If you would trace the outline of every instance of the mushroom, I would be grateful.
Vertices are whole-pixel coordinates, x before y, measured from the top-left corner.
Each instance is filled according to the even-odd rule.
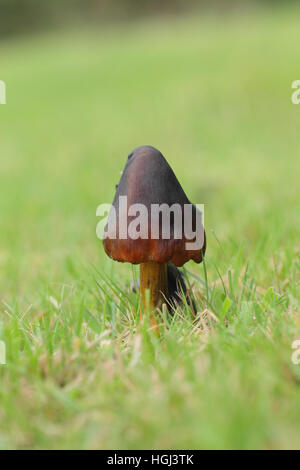
[[[161,153],[152,146],[140,146],[130,153],[119,183],[116,188],[116,192],[111,209],[109,213],[103,243],[105,251],[110,258],[122,262],[127,262],[140,265],[140,292],[144,308],[147,302],[146,290],[149,290],[149,305],[151,309],[160,308],[163,302],[169,302],[168,274],[168,261],[179,267],[191,259],[198,263],[202,261],[206,246],[204,229],[201,220],[201,214],[195,206],[191,204],[180,185],[173,171]],[[174,286],[170,284],[170,290],[174,290]],[[186,206],[190,210],[186,214]]]
[[[185,299],[187,303],[191,308],[194,314],[196,314],[196,307],[194,302],[189,295],[189,291],[186,285],[185,278],[185,274],[180,271],[173,263],[169,262],[167,264],[167,277],[168,289],[169,303],[168,308],[171,314],[177,305],[182,305]],[[130,284],[131,291],[136,294],[139,289],[140,284],[138,279]]]
[[[169,310],[171,314],[176,305],[182,305],[185,298],[187,303],[190,307],[193,313],[196,314],[196,307],[194,302],[190,296],[189,291],[186,285],[185,280],[185,276],[172,262],[168,262],[167,268],[168,282],[169,306]]]

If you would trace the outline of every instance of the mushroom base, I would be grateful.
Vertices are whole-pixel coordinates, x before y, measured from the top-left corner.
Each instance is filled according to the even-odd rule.
[[[168,286],[167,267],[167,263],[162,264],[154,262],[148,262],[140,264],[140,293],[142,301],[143,307],[146,308],[146,304],[147,300],[146,291],[149,290],[149,309],[161,308],[162,304],[168,302]]]

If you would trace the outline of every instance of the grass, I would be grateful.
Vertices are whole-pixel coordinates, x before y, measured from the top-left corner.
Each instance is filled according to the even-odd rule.
[[[182,18],[140,23],[97,32],[78,31],[49,34],[0,44],[1,77],[7,84],[7,106],[0,106],[1,159],[0,164],[0,339],[7,344],[7,364],[0,367],[0,448],[100,448],[135,449],[148,448],[247,449],[300,448],[300,365],[291,364],[292,341],[300,338],[299,297],[299,138],[300,106],[291,105],[291,82],[299,77],[298,56],[299,30],[297,10],[281,10],[243,16]],[[138,299],[128,288],[133,276],[131,267],[108,260],[96,235],[96,207],[103,202],[111,202],[128,152],[139,144],[153,144],[165,154],[191,201],[204,204],[208,246],[206,258],[207,283],[203,265],[186,264],[197,305],[197,318],[193,318],[187,307],[178,310],[172,319],[162,315],[159,339],[136,315]]]

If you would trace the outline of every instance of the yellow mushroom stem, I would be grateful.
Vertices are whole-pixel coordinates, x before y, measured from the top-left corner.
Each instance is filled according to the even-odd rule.
[[[147,307],[146,303],[149,302],[149,306],[150,310],[153,310],[157,308],[161,308],[163,303],[167,303],[168,297],[168,288],[167,267],[167,263],[162,264],[154,262],[149,262],[140,264],[140,293],[144,309],[148,308]],[[149,301],[147,299],[146,291],[149,290]]]

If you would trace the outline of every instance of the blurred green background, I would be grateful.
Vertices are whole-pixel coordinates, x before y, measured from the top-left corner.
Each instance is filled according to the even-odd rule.
[[[291,82],[298,77],[297,50],[298,36],[297,9],[249,10],[246,14],[191,16],[143,18],[132,23],[96,29],[85,26],[7,40],[1,44],[1,78],[7,84],[7,105],[1,107],[1,260],[1,285],[4,292],[28,294],[38,276],[64,281],[65,275],[62,265],[69,255],[87,261],[103,250],[95,238],[95,210],[99,203],[111,201],[127,155],[136,145],[151,144],[163,151],[192,201],[206,204],[206,223],[222,241],[238,244],[244,240],[250,255],[262,236],[270,238],[263,255],[268,259],[274,252],[274,246],[284,246],[296,222],[296,214],[299,143],[298,134],[299,108],[291,103]],[[264,230],[272,223],[272,230]]]
[[[131,267],[108,261],[96,236],[96,208],[101,203],[111,201],[128,153],[137,145],[150,144],[162,150],[192,202],[205,204],[205,223],[208,237],[207,268],[211,288],[232,269],[239,275],[247,266],[261,293],[271,288],[289,297],[291,315],[298,311],[299,199],[300,107],[291,103],[291,82],[299,78],[299,9],[294,2],[204,2],[143,2],[114,2],[84,1],[41,2],[0,0],[0,77],[7,85],[7,105],[0,105],[0,296],[2,301],[1,324],[11,349],[10,365],[0,371],[3,383],[2,394],[0,443],[2,447],[178,447],[298,447],[300,406],[295,397],[300,373],[292,371],[291,389],[286,389],[286,379],[281,369],[289,370],[290,343],[299,329],[297,321],[271,350],[270,343],[265,362],[253,372],[252,360],[239,364],[239,350],[232,353],[228,343],[216,342],[215,357],[225,367],[214,375],[198,364],[207,391],[194,404],[193,381],[182,379],[180,370],[174,372],[186,387],[176,405],[170,399],[175,383],[150,374],[144,377],[145,387],[137,379],[130,400],[118,382],[104,391],[94,409],[99,409],[100,417],[80,418],[91,405],[89,391],[84,388],[86,375],[98,362],[97,356],[80,366],[81,381],[72,396],[50,372],[51,390],[46,387],[37,357],[60,348],[64,341],[50,325],[36,326],[43,314],[57,315],[47,301],[50,295],[59,297],[62,287],[78,286],[68,315],[75,319],[85,299],[79,284],[92,263],[102,272],[112,272],[120,283],[131,280]],[[251,387],[252,409],[248,411],[249,395],[243,389],[244,371],[260,376],[259,397]],[[238,345],[255,356],[257,343],[248,344],[248,329]],[[161,388],[161,400],[148,396],[148,406],[142,397],[156,385]],[[108,417],[100,411],[111,404],[113,395],[119,412]],[[225,374],[226,368],[238,371],[234,391]],[[178,410],[172,436],[168,433],[173,406]],[[98,441],[99,422],[115,429],[111,433],[102,431]],[[238,412],[227,416],[222,403],[223,398],[231,412],[237,402]],[[91,384],[92,391],[109,379],[105,375]],[[126,419],[137,425],[137,431],[126,433]],[[125,415],[134,400],[137,405],[137,415]],[[202,268],[190,263],[188,268],[202,276]],[[83,409],[78,410],[72,401],[83,398]],[[164,358],[169,365],[175,352],[173,348]],[[69,334],[72,341],[81,336],[75,328]],[[226,390],[226,398],[221,397],[216,384]],[[98,306],[90,307],[97,318],[101,311]],[[187,411],[185,402],[192,398],[193,406]],[[22,322],[25,314],[29,324],[25,327]],[[115,366],[111,355],[108,369]],[[267,405],[269,398],[277,412]],[[275,407],[282,400],[285,409]],[[66,363],[61,372],[68,375]],[[200,408],[206,421],[201,423]],[[266,332],[266,323],[258,328]],[[145,417],[139,406],[145,406]]]
[[[14,35],[26,32],[40,31],[49,28],[64,27],[74,25],[80,26],[85,23],[91,26],[99,25],[103,26],[107,21],[111,23],[126,22],[147,17],[167,16],[197,11],[201,13],[208,11],[224,14],[230,12],[239,11],[262,5],[273,7],[282,4],[289,4],[296,3],[296,0],[283,1],[279,0],[156,0],[116,0],[112,2],[108,0],[54,0],[50,2],[43,2],[39,0],[0,0],[0,36]]]

